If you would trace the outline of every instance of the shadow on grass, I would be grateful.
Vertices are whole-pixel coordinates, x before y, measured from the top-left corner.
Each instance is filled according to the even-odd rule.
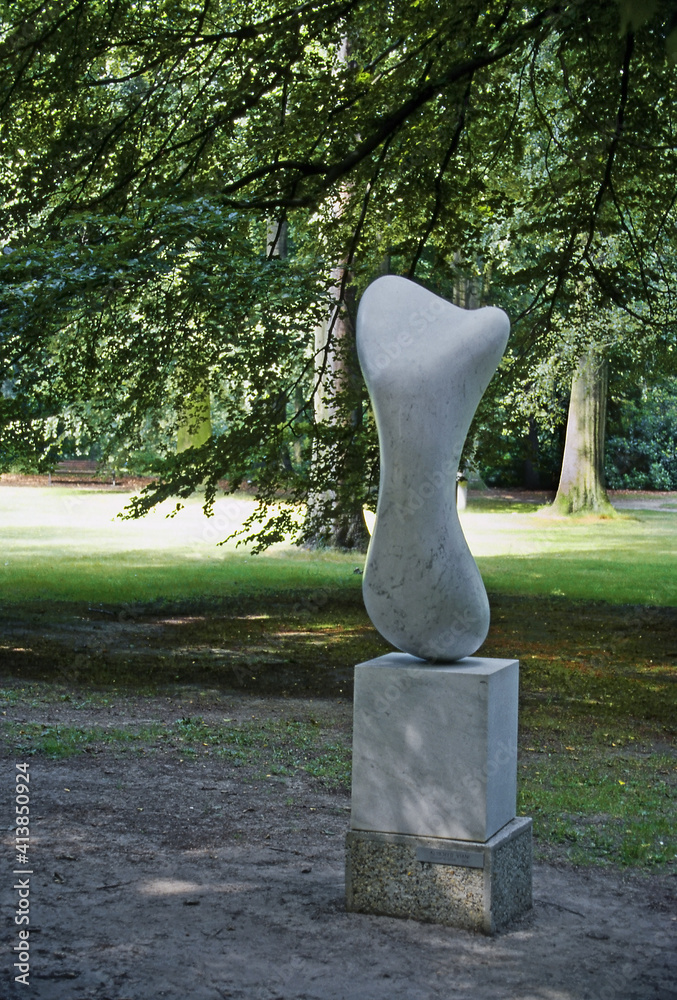
[[[34,603],[0,613],[0,674],[24,680],[53,682],[84,687],[154,691],[167,686],[197,684],[267,695],[352,696],[353,664],[384,653],[390,648],[372,627],[365,614],[359,594],[324,588],[305,591],[253,595],[239,599],[139,603],[117,606],[45,605]]]
[[[391,648],[368,621],[359,592],[327,589],[251,595],[246,598],[100,606],[33,604],[0,611],[0,676],[97,688],[156,690],[169,685],[199,684],[266,695],[352,696],[353,665],[387,652]],[[621,713],[668,723],[674,719],[677,609],[551,598],[492,595],[492,628],[478,655],[520,658],[522,693],[524,704],[547,702],[551,714],[590,712],[599,717]]]

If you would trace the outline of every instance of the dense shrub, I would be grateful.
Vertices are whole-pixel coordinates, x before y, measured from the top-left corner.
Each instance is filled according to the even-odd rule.
[[[634,397],[624,399],[611,406],[607,430],[605,472],[607,484],[610,488],[672,490],[677,489],[677,378],[670,378],[655,386],[641,386]]]

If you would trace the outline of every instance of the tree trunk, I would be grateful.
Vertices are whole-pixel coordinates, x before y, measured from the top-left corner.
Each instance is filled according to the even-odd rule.
[[[266,243],[266,253],[268,258],[278,258],[283,259],[287,257],[288,222],[282,218],[281,220],[269,220],[267,228]],[[286,417],[288,397],[284,391],[280,391],[275,398],[273,409],[276,421],[281,424],[286,423]],[[280,463],[284,472],[293,472],[293,465],[290,450],[286,443],[282,443],[279,453]]]
[[[360,378],[354,343],[354,326],[349,306],[352,301],[349,287],[344,293],[346,301],[340,301],[344,269],[340,266],[332,273],[337,283],[332,290],[336,301],[331,317],[316,330],[315,340],[317,383],[314,399],[315,424],[319,431],[313,449],[314,478],[318,480],[339,478],[334,489],[312,492],[308,499],[308,515],[306,523],[306,544],[310,547],[329,547],[366,551],[369,537],[363,517],[361,501],[354,491],[344,489],[337,467],[346,457],[340,454],[341,428],[356,427],[361,417],[356,408],[348,414],[336,401],[347,392],[355,396],[355,384]],[[334,430],[338,432],[332,440]]]
[[[558,513],[569,515],[593,514],[609,517],[616,515],[606,495],[603,470],[608,372],[608,362],[592,348],[580,359],[573,379],[568,414],[565,444],[560,480],[553,507]]]
[[[288,225],[285,219],[278,221],[274,220],[268,221],[266,240],[266,253],[268,257],[287,258],[287,243]]]
[[[351,489],[355,470],[347,467],[350,463],[350,443],[338,443],[346,436],[340,431],[357,428],[362,416],[357,385],[362,383],[356,352],[352,308],[355,293],[350,284],[349,262],[343,259],[331,273],[335,283],[331,290],[335,303],[328,320],[317,329],[315,337],[316,385],[313,402],[317,435],[313,445],[311,481],[333,480],[334,488],[311,490],[308,497],[305,542],[310,547],[323,546],[366,551],[369,535],[364,520],[359,490]],[[350,62],[350,39],[344,35],[338,55],[339,62],[355,68]],[[334,210],[337,217],[342,215],[349,191],[344,187],[339,190]],[[340,405],[347,397],[352,401],[348,406]]]
[[[536,422],[533,416],[529,416],[528,431],[526,443],[526,455],[524,463],[524,484],[526,488],[536,490],[540,489],[539,454],[539,443]]]

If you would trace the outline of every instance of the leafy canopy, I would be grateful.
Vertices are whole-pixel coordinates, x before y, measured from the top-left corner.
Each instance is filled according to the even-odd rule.
[[[666,371],[674,364],[675,182],[677,166],[674,3],[633,0],[547,3],[335,0],[322,3],[104,0],[4,1],[0,3],[2,294],[0,302],[0,464],[52,461],[70,422],[104,413],[106,447],[112,452],[137,447],[150,420],[163,431],[165,446],[159,481],[137,504],[138,513],[168,495],[184,495],[205,482],[208,506],[223,476],[235,487],[246,477],[264,502],[282,488],[294,499],[318,492],[360,503],[377,473],[372,424],[362,414],[360,385],[338,380],[333,389],[349,418],[318,426],[312,399],[336,336],[318,354],[313,332],[334,304],[340,262],[339,296],[346,299],[348,273],[357,292],[384,267],[422,280],[443,294],[455,294],[461,280],[475,280],[514,320],[513,354],[505,369],[521,377],[558,352],[563,330],[574,328],[582,291],[595,314],[610,307],[634,318],[632,338],[642,358],[659,353]],[[172,453],[184,401],[207,387],[222,409],[221,429],[199,448]],[[310,463],[313,437],[332,436],[332,463]],[[276,257],[268,234],[287,224],[289,254]]]

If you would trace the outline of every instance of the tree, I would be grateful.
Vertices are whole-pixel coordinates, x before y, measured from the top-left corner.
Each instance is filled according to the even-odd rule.
[[[554,503],[554,509],[563,514],[593,513],[613,517],[614,511],[606,494],[604,482],[604,450],[608,377],[608,361],[591,349],[579,362],[572,383],[567,422],[564,456],[559,484]]]
[[[15,455],[22,439],[44,440],[50,419],[87,399],[114,410],[119,434],[137,434],[149,412],[169,402],[176,413],[187,388],[221,394],[227,417],[223,430],[200,446],[166,454],[157,484],[133,506],[138,514],[169,495],[183,497],[204,481],[208,508],[221,478],[235,485],[249,477],[264,507],[283,488],[290,499],[303,499],[318,486],[308,462],[314,440],[326,431],[313,413],[316,364],[310,336],[330,306],[335,262],[349,262],[356,296],[388,257],[391,268],[443,290],[479,260],[515,320],[513,375],[547,355],[556,339],[556,318],[574,299],[577,285],[590,279],[617,307],[633,312],[641,298],[649,325],[665,329],[670,310],[663,267],[675,210],[674,72],[665,56],[674,8],[664,0],[647,22],[620,24],[618,8],[601,0],[521,6],[510,3],[440,2],[368,4],[362,0],[330,0],[293,6],[280,0],[246,4],[209,0],[13,2],[0,4],[0,76],[5,142],[0,160],[4,240],[14,252],[4,256],[0,371],[16,388],[0,401],[0,423]],[[373,425],[368,416],[357,424],[347,416],[331,428],[332,469],[325,470],[335,507],[367,497],[377,475]],[[275,260],[264,250],[271,217],[288,225],[289,255]],[[260,534],[265,544],[290,524],[283,514]],[[284,448],[304,440],[302,462],[283,463]],[[336,54],[347,31],[351,39],[351,66],[342,64]],[[611,231],[621,247],[611,261],[604,252]],[[338,402],[356,409],[353,388]],[[345,199],[339,216],[331,208],[342,191]]]
[[[677,489],[677,378],[660,379],[651,384],[643,379],[637,380],[636,373],[632,383],[620,387],[618,400],[612,409],[607,447],[606,477],[611,488],[671,490]]]
[[[210,439],[212,432],[210,390],[198,387],[190,393],[180,411],[180,422],[177,434],[177,452],[182,452],[189,448],[200,448]]]
[[[569,242],[570,260],[561,273],[560,293],[551,299],[549,319],[539,351],[513,352],[513,381],[524,393],[514,410],[522,413],[525,434],[532,433],[535,419],[553,428],[553,403],[562,390],[562,377],[569,378],[569,420],[556,507],[560,513],[613,513],[603,487],[604,419],[609,354],[617,365],[645,363],[650,359],[664,372],[674,370],[675,307],[672,289],[677,268],[673,241],[651,202],[637,197],[641,173],[635,141],[647,124],[636,117],[642,102],[636,101],[635,35],[626,34],[624,51],[619,53],[618,74],[621,84],[617,94],[590,85],[590,51],[558,50],[556,62],[546,57],[533,61],[530,85],[529,114],[525,120],[527,170],[513,183],[521,200],[519,187],[528,179],[532,197],[551,201],[549,221],[563,213],[581,220],[571,230]],[[529,212],[524,224],[515,228],[527,240],[508,263],[514,277],[519,278],[519,268],[537,258],[532,239],[537,233],[548,245],[548,234]],[[607,121],[607,160],[596,195],[589,183],[596,178],[600,148],[599,122]],[[587,191],[594,206],[595,221],[586,222],[580,198]],[[670,175],[658,171],[652,185],[665,193],[673,183]],[[552,68],[558,65],[564,76],[564,94]],[[578,137],[573,145],[562,141],[563,134]],[[662,108],[660,92],[655,90],[655,109]],[[544,127],[529,130],[528,122],[540,121]],[[650,123],[657,135],[661,125],[654,118]]]

